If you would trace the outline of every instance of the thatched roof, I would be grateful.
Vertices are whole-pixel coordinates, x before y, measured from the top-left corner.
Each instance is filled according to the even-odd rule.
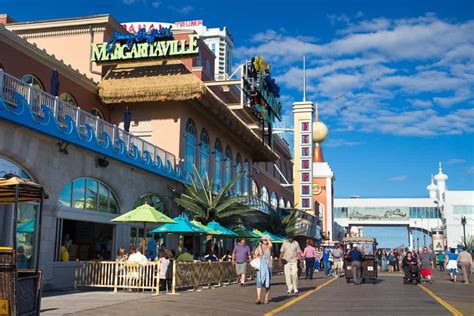
[[[129,64],[120,64],[109,72],[99,84],[99,94],[105,104],[137,102],[170,101],[180,101],[200,98],[206,93],[207,89],[200,79],[188,70],[183,64],[176,62],[171,62],[164,64],[137,63]]]
[[[35,201],[41,199],[42,194],[44,198],[48,198],[49,196],[42,186],[31,181],[23,179],[17,176],[5,178],[0,178],[0,204],[11,204],[15,203],[16,193],[18,187],[18,197],[20,202],[24,202]]]

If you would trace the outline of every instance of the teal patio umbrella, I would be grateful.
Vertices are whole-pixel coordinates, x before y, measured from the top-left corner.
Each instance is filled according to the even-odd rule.
[[[216,221],[212,221],[207,224],[207,227],[215,231],[217,231],[221,233],[219,236],[226,237],[238,237],[238,234],[237,234],[229,229],[221,225],[217,222]]]
[[[153,233],[159,233],[163,234],[167,233],[182,234],[207,234],[206,230],[205,230],[189,221],[186,217],[179,216],[172,219],[177,223],[175,224],[165,224],[151,231]]]
[[[17,233],[33,233],[35,228],[36,221],[35,219],[31,219],[31,220],[18,226],[17,229]]]
[[[272,243],[283,243],[286,239],[280,236],[275,235],[266,231],[262,234],[269,236]]]

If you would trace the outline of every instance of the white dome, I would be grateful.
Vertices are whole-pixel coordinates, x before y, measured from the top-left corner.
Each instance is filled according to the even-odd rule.
[[[435,175],[434,179],[437,181],[442,180],[440,181],[444,181],[448,179],[448,176],[442,172],[442,166],[440,161],[439,166],[439,171],[437,175]]]
[[[430,191],[435,191],[437,190],[437,186],[434,184],[433,179],[433,174],[431,177],[431,181],[430,185],[427,186],[427,190]]]
[[[313,137],[313,142],[316,143],[321,143],[327,138],[328,134],[328,129],[326,125],[324,123],[317,121],[318,122],[314,122],[312,127]]]

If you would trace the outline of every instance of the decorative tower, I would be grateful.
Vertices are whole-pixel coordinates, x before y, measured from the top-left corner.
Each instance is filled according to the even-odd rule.
[[[437,197],[437,186],[434,184],[433,175],[431,175],[431,181],[430,185],[427,186],[427,190],[429,191],[429,198],[434,201],[436,201]]]
[[[434,178],[436,180],[437,192],[437,199],[441,205],[444,205],[445,196],[444,194],[446,191],[446,181],[448,178],[448,176],[442,172],[442,165],[440,161],[439,163],[439,169],[438,174],[435,175]]]
[[[333,226],[333,190],[334,174],[329,165],[324,159],[321,144],[328,137],[328,128],[324,123],[319,121],[318,104],[316,104],[316,116],[312,128],[313,135],[312,140],[314,144],[313,148],[312,173],[312,195],[314,203],[313,211],[316,216],[318,216],[321,222],[323,236],[330,240],[334,240],[335,238]]]
[[[294,125],[294,161],[293,174],[294,196],[294,201],[295,207],[307,212],[312,212],[313,208],[311,188],[312,186],[312,150],[312,134],[313,112],[314,106],[312,102],[306,100],[306,89],[305,66],[305,62],[303,59],[303,70],[304,74],[303,79],[303,101],[293,103]]]

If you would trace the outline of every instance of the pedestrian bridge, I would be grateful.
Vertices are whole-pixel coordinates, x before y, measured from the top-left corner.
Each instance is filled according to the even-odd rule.
[[[441,227],[443,222],[439,207],[431,200],[427,198],[420,198],[416,199],[335,199],[334,216],[334,221],[348,231],[353,227],[360,226],[377,226],[381,227],[388,226],[406,226],[408,233],[408,244],[411,249],[414,246],[413,231],[420,231],[432,237],[432,229]]]

